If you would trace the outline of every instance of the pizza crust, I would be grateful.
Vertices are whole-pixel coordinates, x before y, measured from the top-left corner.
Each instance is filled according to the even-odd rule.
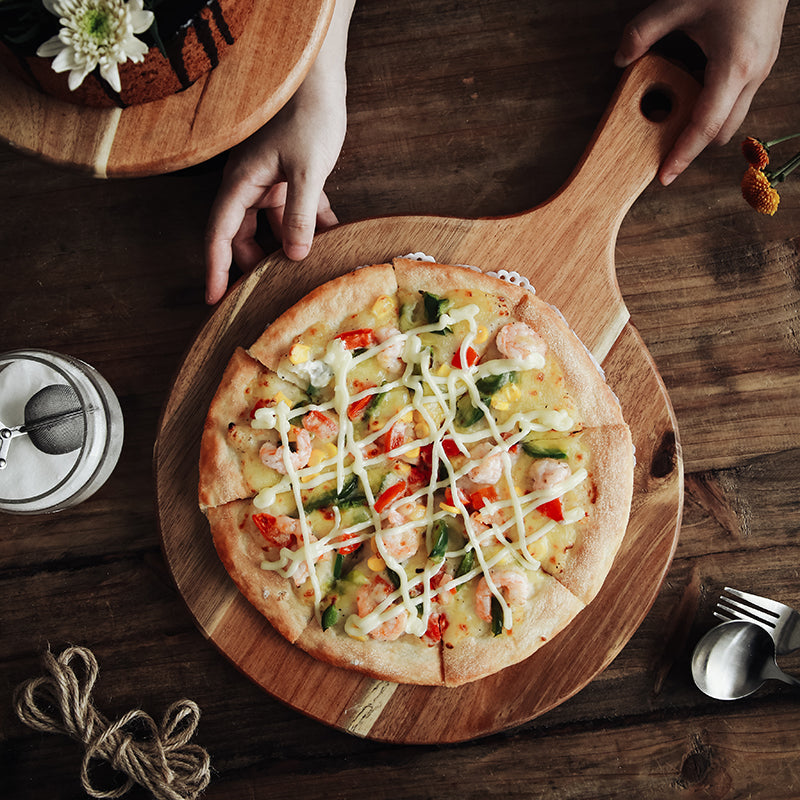
[[[584,607],[584,603],[552,577],[539,573],[533,584],[531,594],[524,608],[519,611],[519,621],[515,621],[512,631],[495,636],[463,637],[451,647],[445,646],[443,650],[444,683],[448,686],[457,686],[483,678],[527,658],[552,639],[570,623]]]
[[[257,610],[291,643],[295,643],[307,626],[314,610],[310,604],[303,602],[292,583],[273,570],[263,570],[258,566],[265,556],[262,539],[251,517],[255,510],[250,500],[236,500],[224,505],[207,509],[207,515],[213,536],[213,542],[219,557],[238,589]]]
[[[252,491],[245,481],[240,456],[232,446],[229,432],[231,424],[249,419],[251,400],[248,389],[259,380],[264,371],[263,366],[250,357],[242,348],[237,348],[226,367],[207,414],[201,440],[199,467],[199,501],[202,510],[252,495]]]
[[[296,337],[302,335],[312,324],[320,326],[320,338],[330,338],[342,329],[342,322],[356,310],[370,307],[380,296],[396,294],[397,288],[394,269],[388,264],[365,267],[338,277],[318,287],[281,315],[271,324],[249,349],[250,355],[266,366],[278,372],[283,359],[289,351]]]
[[[441,651],[439,644],[427,645],[415,637],[406,635],[390,643],[370,639],[360,640],[347,636],[335,635],[332,630],[324,631],[316,622],[308,625],[296,644],[314,656],[334,666],[357,671],[378,679],[400,683],[424,685],[439,685],[443,683]]]
[[[628,521],[632,495],[634,461],[631,435],[627,425],[583,430],[580,435],[588,445],[592,460],[588,479],[590,503],[586,520],[577,524],[579,532],[574,545],[568,552],[563,570],[553,573],[559,582],[583,602],[587,604],[593,600],[602,586],[623,540]],[[549,570],[546,562],[542,569]]]

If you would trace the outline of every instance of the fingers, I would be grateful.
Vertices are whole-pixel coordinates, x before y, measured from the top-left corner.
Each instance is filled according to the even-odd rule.
[[[257,206],[264,194],[263,187],[233,178],[226,173],[211,210],[206,230],[205,249],[206,271],[206,303],[213,304],[222,297],[227,287],[228,275],[232,261],[234,240],[238,237],[241,243],[240,230],[248,230],[247,219],[251,226],[255,218],[250,216],[250,211]]]
[[[661,166],[658,178],[665,187],[674,181],[710,143],[724,144],[730,139],[742,122],[759,84],[754,81],[743,86],[729,75],[722,76],[709,64],[706,83],[698,98],[689,123],[681,133]]]
[[[288,258],[298,261],[306,257],[310,251],[314,235],[318,225],[321,229],[336,224],[337,220],[331,209],[328,199],[323,190],[324,178],[314,177],[304,175],[293,181],[289,181],[285,204],[280,223],[280,234],[284,252]]]
[[[644,10],[632,20],[624,29],[614,60],[615,66],[623,68],[628,66],[646,53],[653,44],[684,23],[684,15],[676,5],[672,3],[656,2]]]

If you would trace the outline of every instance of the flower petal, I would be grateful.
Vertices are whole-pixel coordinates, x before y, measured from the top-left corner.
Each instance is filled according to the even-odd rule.
[[[84,67],[84,68],[77,67],[70,72],[68,82],[70,90],[73,91],[77,89],[82,83],[86,76],[92,71],[91,68]]]
[[[58,54],[52,63],[52,69],[58,73],[76,69],[81,69],[87,66],[85,62],[80,63],[76,61],[74,50],[68,47],[64,47]],[[92,69],[89,66],[89,71]]]
[[[101,65],[100,70],[101,75],[117,93],[121,91],[121,85],[117,62],[106,63]]]
[[[130,15],[130,19],[132,26],[133,33],[139,34],[144,32],[152,25],[155,18],[153,11],[133,11]]]
[[[124,51],[128,58],[137,63],[142,61],[149,49],[147,45],[142,41],[131,35],[126,38],[122,44]]]
[[[42,0],[44,6],[47,11],[56,16],[60,16],[60,13],[56,9],[56,5],[59,0]]]
[[[66,47],[57,34],[41,44],[36,51],[36,55],[42,57],[49,57],[56,56]]]

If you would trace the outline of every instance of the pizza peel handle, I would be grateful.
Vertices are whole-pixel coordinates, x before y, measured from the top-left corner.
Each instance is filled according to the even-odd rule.
[[[654,178],[659,167],[689,118],[700,87],[685,70],[659,57],[650,55],[628,67],[579,164],[561,190],[544,204],[521,214],[501,219],[478,220],[453,254],[460,263],[472,263],[489,270],[504,267],[528,276],[540,296],[560,308],[583,341],[601,362],[629,318],[616,281],[614,254],[617,233],[624,216],[637,197]]]

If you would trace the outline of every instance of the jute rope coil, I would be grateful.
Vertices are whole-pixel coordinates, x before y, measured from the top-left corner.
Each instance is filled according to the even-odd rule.
[[[131,710],[115,722],[110,722],[94,707],[91,695],[98,673],[97,661],[89,649],[73,646],[66,649],[56,658],[48,648],[43,657],[46,675],[29,680],[17,687],[14,699],[15,710],[21,721],[32,728],[43,732],[64,733],[84,744],[86,749],[81,768],[81,782],[86,792],[93,798],[120,798],[136,784],[140,784],[158,800],[193,800],[206,788],[210,779],[210,759],[203,747],[188,743],[196,729],[200,714],[198,706],[190,700],[181,700],[168,707],[160,727],[142,710]],[[127,777],[123,785],[110,789],[100,789],[94,786],[90,777],[90,764],[99,758]]]

